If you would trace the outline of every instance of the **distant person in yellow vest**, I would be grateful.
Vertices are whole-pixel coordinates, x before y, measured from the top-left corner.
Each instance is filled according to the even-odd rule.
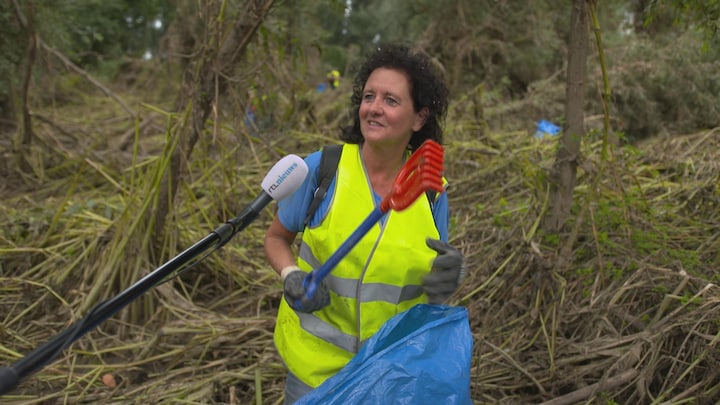
[[[305,293],[303,281],[308,272],[318,267],[331,256],[390,191],[395,178],[409,155],[428,138],[442,144],[442,124],[448,108],[448,88],[427,56],[400,45],[385,45],[376,49],[363,64],[355,78],[351,100],[353,123],[342,130],[340,138],[344,143],[336,175],[319,207],[306,224],[306,214],[317,188],[320,150],[305,158],[309,168],[308,178],[294,194],[279,202],[276,214],[266,233],[265,250],[268,261],[283,280],[284,292],[280,305],[274,336],[275,345],[289,370],[285,388],[285,404],[291,404],[336,373],[349,362],[365,342],[390,318],[420,303],[443,303],[457,288],[464,276],[464,260],[462,255],[448,243],[449,207],[446,193],[439,194],[432,200],[423,196],[403,212],[390,211],[362,238],[319,285],[316,294],[301,308],[292,307]],[[297,234],[303,232],[297,260],[292,249]]]
[[[331,70],[327,75],[326,77],[328,84],[330,88],[335,89],[339,86],[340,82],[340,72],[337,70]]]
[[[340,84],[340,72],[334,69],[326,74],[326,80],[318,85],[316,89],[318,93],[322,93],[328,88],[332,89],[336,89]]]

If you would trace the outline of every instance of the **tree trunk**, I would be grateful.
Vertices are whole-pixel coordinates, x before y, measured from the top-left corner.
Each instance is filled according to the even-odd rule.
[[[27,24],[26,28],[28,37],[28,44],[26,58],[26,65],[25,76],[23,80],[22,93],[22,107],[23,123],[22,127],[23,131],[22,142],[23,150],[30,146],[33,137],[32,122],[30,115],[29,104],[29,94],[30,84],[32,80],[32,74],[37,48],[36,34],[34,27],[34,14],[32,2],[27,2],[28,11],[27,16]]]
[[[164,237],[165,224],[181,180],[185,174],[192,151],[203,131],[204,126],[218,97],[225,92],[229,78],[233,77],[238,64],[245,52],[248,44],[272,7],[274,0],[248,0],[242,12],[237,16],[228,33],[225,21],[232,21],[224,15],[209,19],[208,33],[195,61],[189,64],[184,73],[182,92],[177,111],[189,111],[189,120],[180,122],[173,136],[178,145],[172,153],[169,170],[164,175],[161,186],[153,229],[155,246],[159,246]],[[208,9],[203,15],[212,15]]]
[[[544,220],[543,228],[548,233],[558,233],[566,222],[571,208],[581,141],[584,134],[584,113],[585,83],[589,35],[588,30],[587,5],[589,0],[574,0],[571,16],[571,27],[568,51],[568,61],[566,83],[566,98],[565,111],[566,123],[560,141],[550,178],[549,210]]]
[[[28,41],[26,53],[25,69],[22,86],[22,122],[20,134],[20,139],[16,142],[18,166],[23,172],[28,173],[32,172],[32,168],[28,160],[28,156],[33,136],[32,122],[29,107],[29,92],[32,75],[37,49],[37,40],[34,23],[35,15],[32,1],[28,1],[26,5],[26,10],[25,14],[17,0],[16,0],[13,2],[16,15],[21,26],[26,32]]]

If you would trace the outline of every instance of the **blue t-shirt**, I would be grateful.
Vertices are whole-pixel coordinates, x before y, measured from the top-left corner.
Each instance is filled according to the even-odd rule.
[[[302,232],[304,228],[304,221],[309,206],[313,198],[318,182],[319,168],[321,155],[321,151],[315,151],[304,159],[308,167],[308,175],[299,188],[288,197],[278,202],[278,218],[282,225],[290,232]],[[433,204],[433,218],[441,240],[448,242],[449,208],[447,194],[443,192],[438,197]],[[312,227],[318,224],[327,211],[334,192],[336,182],[333,177],[326,196],[322,201],[308,225]],[[377,207],[383,198],[373,191]],[[427,198],[421,195],[420,198]]]

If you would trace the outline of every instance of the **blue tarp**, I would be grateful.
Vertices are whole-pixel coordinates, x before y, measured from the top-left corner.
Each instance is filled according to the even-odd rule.
[[[470,397],[470,368],[473,342],[469,327],[467,311],[464,307],[420,304],[388,320],[376,334],[368,340],[359,352],[340,372],[300,399],[296,404],[453,404],[461,405],[472,404]]]

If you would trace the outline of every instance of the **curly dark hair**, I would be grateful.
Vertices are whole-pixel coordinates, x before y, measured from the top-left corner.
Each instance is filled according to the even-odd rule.
[[[442,144],[443,132],[442,124],[447,114],[449,91],[443,77],[431,60],[426,54],[414,51],[405,45],[393,44],[378,46],[361,66],[354,80],[353,91],[351,98],[351,113],[352,124],[342,128],[340,139],[345,142],[358,145],[364,141],[360,128],[359,110],[365,85],[372,72],[379,68],[388,68],[403,71],[408,75],[410,82],[410,89],[414,110],[418,112],[426,107],[429,112],[425,123],[421,129],[413,134],[408,146],[411,151],[416,150],[425,140],[430,139]]]

